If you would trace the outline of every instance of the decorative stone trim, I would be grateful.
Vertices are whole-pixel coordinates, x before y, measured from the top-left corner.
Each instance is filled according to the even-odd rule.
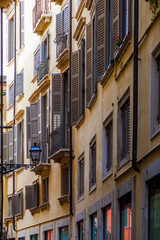
[[[77,20],[78,22],[79,20],[82,15],[84,8],[85,8],[86,0],[81,0],[80,4],[76,13],[75,17]]]
[[[68,226],[68,230],[69,238],[70,240],[70,217],[64,219],[62,219],[56,222],[56,226],[57,240],[61,240],[60,239],[59,229],[62,227]]]
[[[85,239],[85,233],[86,219],[86,211],[84,210],[82,211],[75,216],[75,239],[78,240],[78,221],[79,223],[82,219],[83,221],[83,227],[84,225],[83,232],[83,239]]]

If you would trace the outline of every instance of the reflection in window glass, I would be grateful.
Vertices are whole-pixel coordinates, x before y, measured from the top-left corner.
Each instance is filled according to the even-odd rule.
[[[78,240],[83,240],[83,221],[82,219],[79,223],[78,221]]]
[[[69,240],[68,231],[68,227],[64,227],[60,228],[60,240]]]
[[[105,208],[104,210],[104,214],[103,217],[104,215],[103,228],[103,239],[106,240],[111,240],[111,206],[109,206]]]
[[[53,230],[48,230],[50,231],[45,231],[45,240],[53,240]]]
[[[98,228],[97,223],[97,213],[96,213],[92,215],[91,218],[91,240],[97,240],[98,239],[97,234],[97,226]]]

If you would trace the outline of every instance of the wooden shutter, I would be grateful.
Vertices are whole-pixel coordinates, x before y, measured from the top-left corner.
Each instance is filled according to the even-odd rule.
[[[86,102],[88,107],[88,105],[91,99],[92,95],[92,23],[90,22],[86,27],[86,41],[87,39],[86,48],[86,75],[87,87],[86,85],[87,89],[87,97]]]
[[[39,205],[39,182],[36,182],[32,187],[32,197],[33,195],[32,203],[33,207],[38,207]]]
[[[53,130],[60,126],[61,122],[62,103],[62,74],[53,74],[52,77],[52,112],[53,116],[52,121],[52,128]]]
[[[16,85],[16,95],[21,95],[23,92],[23,72],[19,73],[21,74],[17,74]]]
[[[24,0],[21,0],[20,3],[20,49],[24,44]]]
[[[12,206],[13,208],[12,211],[14,217],[18,212],[18,195],[16,194],[12,196]]]
[[[97,66],[98,64],[98,69],[97,73],[98,81],[100,81],[105,71],[105,26],[105,13],[106,15],[105,9],[106,1],[104,0],[98,0],[98,55],[98,61]]]
[[[112,139],[113,133],[113,129],[112,120],[106,127],[106,135],[107,143],[106,141],[107,147],[107,156],[106,167],[108,172],[112,167],[112,162],[113,146],[113,139],[112,141],[113,137]]]
[[[79,70],[80,74],[78,75],[80,75],[79,80],[79,112],[80,116],[84,115],[85,111],[85,40],[83,39],[81,44],[80,57],[80,61]]]
[[[13,129],[10,129],[8,133],[8,140],[9,150],[8,148],[9,152],[8,150],[9,158],[9,163],[13,163]]]
[[[33,145],[33,144],[38,142],[38,103],[31,103],[30,109],[31,125],[31,145]]]
[[[48,162],[48,157],[50,150],[50,144],[49,146],[50,140],[50,89],[48,89],[47,92],[47,160]]]
[[[49,59],[49,36],[50,36],[47,32],[46,45],[46,59]]]
[[[14,127],[14,163],[17,163],[17,150],[19,149],[18,140],[17,142],[18,130],[19,130],[16,124]]]
[[[82,159],[79,164],[80,174],[80,181],[79,186],[80,184],[79,188],[80,186],[79,193],[79,197],[81,197],[84,193],[84,159]]]
[[[10,62],[11,58],[11,21],[12,20],[8,19],[8,64]]]
[[[49,178],[45,178],[43,181],[43,203],[50,201],[49,200]]]
[[[64,17],[63,18],[64,30],[63,28],[64,34],[67,34],[68,33],[69,25],[69,6],[68,6],[64,9],[63,14]]]
[[[31,147],[31,120],[30,111],[30,107],[26,107],[26,137],[27,137],[26,141],[27,145],[26,154],[27,158],[30,158],[30,153],[29,151]]]
[[[80,70],[81,72],[79,61],[80,63],[80,52],[79,50],[73,53],[72,54],[72,83],[71,87],[72,101],[72,110],[71,108],[72,116],[72,125],[75,125],[77,122],[79,118],[79,80]]]
[[[114,54],[116,53],[116,49],[115,48],[117,40],[117,38],[119,34],[119,18],[118,20],[119,16],[119,0],[112,0],[114,1],[113,10],[114,8],[113,17],[113,40],[114,44],[113,42],[114,50]]]
[[[93,144],[91,148],[91,175],[90,184],[90,188],[96,184],[96,142],[94,143]]]
[[[7,132],[3,132],[3,162],[6,163],[8,162],[8,133]]]
[[[19,213],[22,214],[23,212],[23,192],[22,191],[18,194],[19,196]]]
[[[60,12],[60,13],[56,15],[56,38],[60,37],[60,35],[61,35],[63,31],[62,16],[62,12]]]
[[[69,193],[69,167],[64,167],[62,170],[62,195],[70,194]]]
[[[25,195],[26,209],[31,209],[32,207],[32,194],[33,190],[32,192],[33,186],[34,185],[28,185],[30,186],[25,186]]]

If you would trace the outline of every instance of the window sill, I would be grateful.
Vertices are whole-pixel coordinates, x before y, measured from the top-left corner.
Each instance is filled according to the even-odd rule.
[[[13,216],[9,216],[4,219],[7,223],[8,222],[13,221]]]
[[[122,58],[124,54],[131,42],[131,34],[128,34],[124,39],[122,43],[118,49],[118,51],[116,55],[115,56],[115,60],[118,64]]]
[[[10,67],[14,62],[14,58],[13,58],[8,62],[7,67]]]
[[[76,125],[76,128],[79,129],[84,122],[85,118],[85,115],[82,115],[78,121]]]
[[[58,198],[58,199],[60,203],[60,205],[63,205],[64,202],[69,202],[70,199],[69,194],[65,194],[67,195],[64,195]]]
[[[37,73],[32,80],[31,82],[34,83],[36,82],[38,75]]]
[[[114,67],[114,63],[110,63],[110,64],[107,69],[103,76],[102,77],[101,82],[100,80],[100,84],[103,86],[101,87],[104,87],[111,75],[112,75]]]
[[[29,209],[32,215],[34,215],[34,213],[39,213],[40,207],[39,209],[39,205],[38,207],[34,207],[30,209]]]
[[[17,102],[19,103],[24,97],[24,93],[20,94],[22,95],[17,96]]]
[[[160,124],[158,125],[159,127],[157,127],[157,128],[154,132],[152,129],[150,139],[152,140],[153,139],[160,133]]]
[[[89,191],[89,196],[95,189],[96,191],[96,184],[92,186]]]
[[[50,206],[49,202],[44,202],[46,203],[42,203],[39,207],[43,213],[43,210],[47,209],[48,211],[50,207]]]
[[[121,169],[125,164],[129,162],[129,157],[130,153],[128,153],[124,159],[123,157],[123,159],[118,161],[117,167],[117,171]]]
[[[82,195],[82,196],[78,198],[77,204],[84,200],[84,195]]]
[[[21,55],[25,48],[25,45],[23,45],[19,50],[17,54],[19,57]]]
[[[91,100],[90,101],[87,106],[88,109],[91,110],[92,110],[93,107],[97,99],[97,93],[94,93],[92,96]]]
[[[18,213],[20,214],[16,214],[15,216],[17,220],[19,219],[23,219],[23,213]]]
[[[107,172],[107,173],[102,175],[102,180],[103,182],[110,177],[113,173],[112,167],[111,170]]]
[[[12,105],[14,104],[10,105],[6,111],[8,111],[12,109],[14,105]]]

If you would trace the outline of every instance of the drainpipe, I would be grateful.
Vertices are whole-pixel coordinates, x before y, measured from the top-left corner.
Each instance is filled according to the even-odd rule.
[[[3,163],[3,9],[1,9],[1,20],[0,18],[1,24],[1,32],[0,30],[1,36],[1,64],[0,68],[1,67],[0,71],[1,77],[1,217],[0,222],[1,220],[0,229],[0,239],[2,239],[3,225],[3,202],[4,198],[3,191],[3,167],[2,169]]]
[[[14,141],[15,129],[15,109],[16,105],[15,107],[16,103],[16,0],[14,0],[14,5],[15,17],[14,21],[15,19],[14,25],[15,23],[14,28],[15,32],[14,37],[15,46],[14,47],[14,99],[13,114],[13,163],[15,163],[14,154],[14,149],[15,145]],[[13,196],[15,193],[15,173],[13,170]],[[15,224],[15,217],[13,212],[13,227],[14,231],[16,231]]]
[[[138,15],[139,2],[138,0],[134,0],[134,54],[133,52],[134,58],[133,77],[133,139],[132,164],[133,169],[137,172],[139,172],[139,169],[137,165],[137,138],[138,120],[138,23],[139,13]]]
[[[71,115],[71,72],[72,56],[72,0],[70,0],[69,3],[69,112],[70,110],[69,119],[69,132],[70,146],[70,150],[69,148],[70,154],[70,214],[73,215],[72,206],[72,159],[73,161],[72,154],[72,132]]]

